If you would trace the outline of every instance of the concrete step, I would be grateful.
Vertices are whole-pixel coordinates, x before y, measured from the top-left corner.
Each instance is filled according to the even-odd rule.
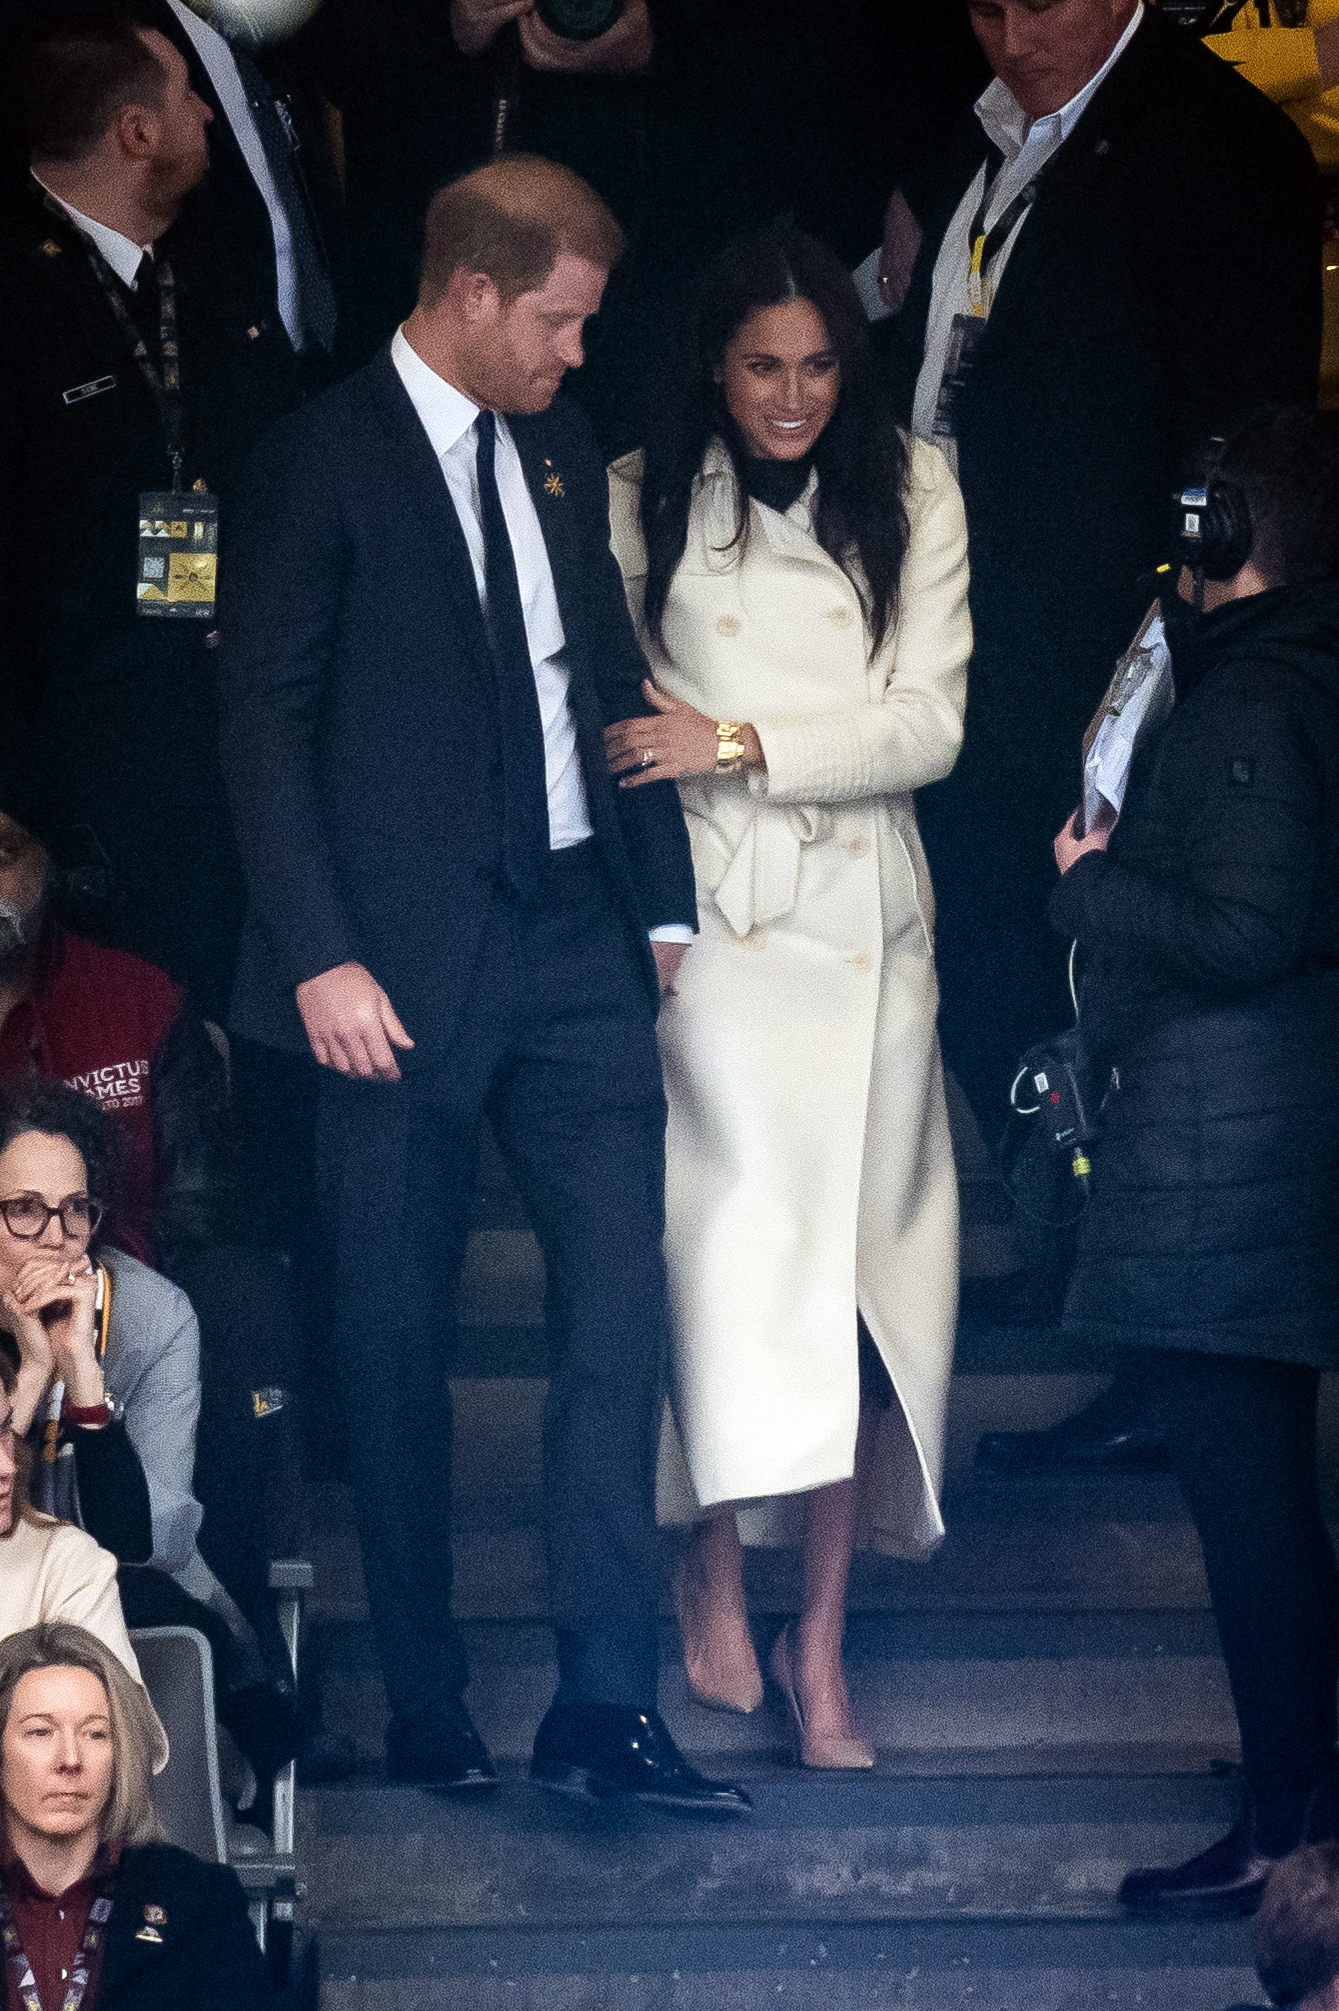
[[[1071,1772],[1100,1750],[1104,1771],[1138,1765],[1178,1769],[1237,1754],[1236,1725],[1215,1632],[1207,1614],[1170,1612],[1093,1615],[854,1615],[848,1628],[845,1660],[856,1723],[879,1751],[881,1769],[891,1775],[940,1770],[946,1765],[996,1766],[1007,1755],[1011,1766]],[[523,1760],[557,1683],[551,1633],[545,1625],[476,1621],[463,1628],[473,1674],[466,1701],[493,1754]],[[677,1629],[664,1625],[659,1706],[678,1744],[719,1764],[782,1762],[791,1735],[777,1694],[749,1717],[705,1709],[690,1696],[683,1673]],[[382,1752],[387,1707],[371,1629],[365,1622],[325,1622],[319,1642],[327,1726],[352,1738],[366,1767],[375,1768]],[[756,1614],[755,1636],[764,1659],[783,1615]]]
[[[726,1821],[678,1818],[646,1809],[593,1810],[537,1788],[511,1768],[497,1795],[467,1802],[413,1788],[362,1786],[322,1789],[309,1798],[304,1858],[311,1870],[314,1924],[346,1928],[427,1927],[661,1928],[790,1921],[1119,1920],[1116,1890],[1130,1864],[1176,1862],[1207,1845],[1232,1823],[1238,1798],[1235,1782],[1206,1775],[1109,1778],[953,1777],[920,1780],[802,1776],[755,1768],[739,1771],[755,1801],[753,1817]]]
[[[1221,2011],[1229,2004],[1261,2002],[1242,1925],[1189,1928],[1083,1923],[832,1925],[822,1922],[788,1927],[669,1928],[535,1933],[522,1928],[390,1934],[330,1932],[323,1936],[322,2011],[1097,2011]]]
[[[497,1797],[470,1806],[411,1789],[332,1789],[304,1798],[312,1912],[322,1945],[325,2011],[488,2011],[504,2006],[630,2011],[760,2011],[763,2005],[957,2007],[959,2011],[1072,2011],[1090,2005],[1208,2011],[1255,1995],[1243,1925],[1172,1929],[1124,1924],[1113,1895],[1130,1863],[1168,1861],[1202,1847],[1232,1819],[1231,1784],[1206,1778],[1047,1781],[955,1778],[924,1782],[771,1777],[757,1770],[745,1776],[756,1801],[752,1820],[708,1824],[637,1811],[615,1815],[576,1808],[508,1774]]]

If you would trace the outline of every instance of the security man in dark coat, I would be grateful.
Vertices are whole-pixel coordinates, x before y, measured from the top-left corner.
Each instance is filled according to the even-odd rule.
[[[1128,1349],[1196,1523],[1239,1722],[1248,1798],[1231,1835],[1185,1865],[1131,1873],[1120,1896],[1135,1909],[1190,1914],[1249,1911],[1274,1860],[1302,1840],[1333,1837],[1339,1577],[1316,1491],[1315,1426],[1320,1370],[1339,1367],[1339,589],[1339,445],[1329,420],[1295,407],[1246,421],[1212,453],[1202,530],[1203,615],[1164,595],[1178,699],[1167,725],[1137,758],[1115,833],[1077,840],[1068,825],[1054,844],[1063,878],[1050,903],[1054,924],[1082,953],[1081,1026],[1110,1086],[1093,1161],[1093,1188],[1065,1310],[1065,1326],[1080,1338]]]
[[[208,110],[190,88],[185,60],[165,38],[105,8],[87,11],[23,50],[19,89],[32,149],[33,178],[0,220],[0,311],[8,332],[0,370],[0,799],[22,824],[61,835],[63,851],[110,875],[114,892],[105,927],[114,940],[186,982],[207,1014],[223,1016],[243,891],[219,776],[208,601],[168,614],[141,595],[141,496],[173,489],[176,449],[183,491],[201,482],[224,506],[237,454],[298,396],[289,338],[231,273],[183,248],[155,259],[154,250],[208,165]]]
[[[919,795],[918,811],[935,887],[944,1054],[990,1138],[1002,1131],[1016,1056],[1068,1018],[1063,952],[1045,934],[1051,835],[1075,798],[1081,735],[1150,598],[1139,578],[1156,549],[1180,461],[1208,431],[1248,405],[1314,399],[1320,340],[1320,217],[1314,163],[1292,123],[1188,34],[1141,0],[969,0],[973,27],[996,77],[939,148],[957,178],[937,207],[919,194],[926,240],[903,320],[917,331],[914,430],[955,454],[970,529],[974,641],[963,754],[952,776]],[[955,339],[966,361],[949,368]]]

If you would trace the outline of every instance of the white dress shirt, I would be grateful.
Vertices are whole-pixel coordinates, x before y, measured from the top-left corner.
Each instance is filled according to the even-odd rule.
[[[121,282],[132,292],[137,290],[137,275],[144,255],[153,258],[153,245],[138,245],[118,231],[91,218],[51,191],[47,190],[66,212],[77,227],[92,240],[104,260]]]
[[[565,640],[547,549],[517,448],[503,415],[495,414],[496,437],[495,472],[503,514],[512,546],[543,731],[551,851],[565,849],[593,836],[568,697],[569,673],[562,654]],[[392,339],[391,358],[438,458],[468,549],[481,605],[486,609],[485,547],[477,477],[477,420],[480,407],[426,365],[400,328]],[[695,932],[687,923],[661,924],[649,932],[652,941],[690,943]]]
[[[1061,109],[1031,121],[1001,79],[995,77],[973,107],[986,134],[1005,157],[990,190],[983,221],[987,234],[1068,137],[1093,96],[1127,48],[1142,20],[1144,8],[1141,0],[1125,30],[1102,67]],[[983,163],[959,205],[945,235],[935,265],[922,368],[918,378],[913,409],[913,431],[918,437],[946,449],[956,471],[956,443],[933,430],[955,316],[969,314],[970,227],[987,188],[988,163]],[[982,277],[985,311],[988,315],[1013,248],[1031,212],[1024,210]]]
[[[503,513],[512,546],[543,731],[551,850],[565,849],[592,836],[592,830],[577,750],[575,726],[568,703],[569,673],[563,657],[565,638],[546,546],[515,443],[504,418],[497,414],[495,470]],[[437,456],[468,547],[481,604],[486,607],[485,548],[478,491],[475,424],[480,408],[423,362],[400,329],[392,340],[391,357]]]
[[[290,226],[274,182],[231,49],[222,35],[181,0],[168,1],[189,37],[210,78],[222,108],[269,215],[275,249],[278,310],[295,352],[302,350],[305,333]]]

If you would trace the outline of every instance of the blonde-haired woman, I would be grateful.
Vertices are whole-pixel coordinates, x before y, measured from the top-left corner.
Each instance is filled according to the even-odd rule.
[[[702,1702],[748,1712],[763,1693],[742,1586],[740,1541],[778,1539],[777,1497],[787,1497],[804,1558],[800,1613],[774,1644],[771,1663],[804,1765],[869,1767],[874,1753],[854,1731],[841,1660],[847,1576],[863,1502],[878,1547],[908,1557],[929,1551],[944,1531],[937,1500],[956,1308],[957,1197],[937,1042],[932,900],[912,791],[947,774],[960,748],[970,634],[963,502],[942,455],[901,435],[874,382],[863,312],[841,261],[806,234],[779,226],[723,250],[706,273],[682,376],[645,451],[611,470],[612,541],[654,677],[655,716],[612,725],[605,742],[623,786],[678,779],[694,855],[700,932],[686,951],[659,1025],[669,1107],[666,1247],[674,1310],[673,1407],[687,1470],[671,1442],[662,1465],[662,1519],[694,1520],[678,1576],[688,1682]]]
[[[235,1873],[166,1844],[149,1790],[162,1733],[147,1696],[111,1651],[84,1628],[55,1621],[31,1627],[0,1641],[0,1815],[3,1819],[0,1908],[8,1976],[25,2011],[61,2011],[74,1991],[81,2011],[246,2011],[277,2001]]]

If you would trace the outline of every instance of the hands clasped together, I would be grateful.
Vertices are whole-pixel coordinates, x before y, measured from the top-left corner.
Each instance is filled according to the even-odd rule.
[[[0,1279],[0,1320],[13,1334],[19,1346],[20,1366],[14,1402],[13,1427],[18,1436],[26,1433],[53,1380],[63,1382],[68,1402],[78,1408],[94,1408],[106,1400],[103,1373],[97,1357],[96,1330],[97,1271],[86,1253],[72,1258],[64,1251],[41,1250],[24,1260],[7,1279]]]

